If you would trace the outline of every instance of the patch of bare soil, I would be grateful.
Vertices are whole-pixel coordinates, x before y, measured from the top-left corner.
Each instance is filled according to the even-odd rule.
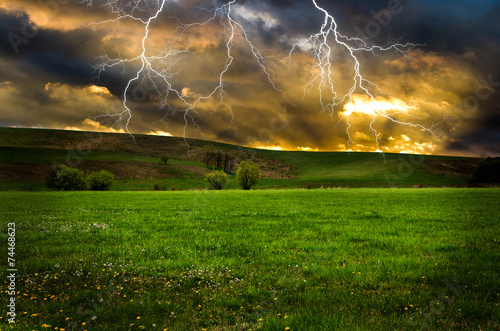
[[[434,174],[442,175],[443,177],[454,178],[470,178],[482,160],[480,159],[461,159],[457,160],[451,159],[434,159],[430,158],[425,160],[423,164],[423,168],[427,173]]]
[[[20,163],[2,164],[0,166],[0,182],[12,183],[15,182],[28,182],[33,183],[40,182],[44,182],[49,174],[51,169],[49,165],[38,164],[34,163],[22,162],[18,162]]]
[[[166,165],[159,163],[142,162],[120,161],[83,161],[81,165],[77,167],[87,175],[94,171],[99,171],[103,169],[114,174],[115,179],[146,179],[169,178],[198,178],[202,177],[202,171],[189,166],[168,164]]]
[[[255,163],[259,164],[259,168],[262,174],[262,178],[269,179],[299,179],[297,167],[291,164],[289,164],[278,159],[265,159],[257,157]]]

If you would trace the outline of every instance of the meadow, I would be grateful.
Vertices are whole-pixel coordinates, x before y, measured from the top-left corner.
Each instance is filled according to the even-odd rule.
[[[3,230],[0,234],[0,247],[3,254],[1,277],[6,280],[7,243],[7,222],[16,224],[15,260],[18,271],[16,282],[17,324],[8,326],[5,312],[0,315],[0,330],[345,330],[500,330],[500,189],[429,189],[325,189],[299,190],[139,192],[0,192],[0,217]],[[1,292],[8,291],[6,281],[0,287]],[[4,311],[8,295],[3,295]]]

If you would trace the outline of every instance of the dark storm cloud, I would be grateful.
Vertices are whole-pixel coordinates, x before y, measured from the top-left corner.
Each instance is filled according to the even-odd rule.
[[[95,49],[97,45],[98,37],[89,29],[81,29],[66,31],[62,31],[37,27],[26,13],[13,13],[0,10],[0,34],[3,36],[0,50],[4,56],[13,56],[11,57],[23,56],[27,53],[32,52],[49,50],[55,52],[61,53],[68,57],[79,57],[88,55],[95,53]]]
[[[475,133],[463,136],[462,140],[455,141],[448,144],[447,149],[449,152],[454,153],[461,155],[466,155],[484,157],[492,157],[500,155],[500,137],[498,133],[491,132],[484,134],[480,134],[476,131]]]
[[[324,21],[324,13],[314,6],[313,1],[277,1],[269,0],[267,1],[248,1],[244,2],[245,6],[256,11],[264,11],[279,19],[283,29],[289,33],[299,36],[306,36],[316,32]],[[348,36],[354,36],[356,33],[354,29],[357,23],[369,21],[374,19],[371,12],[377,12],[387,8],[390,1],[386,0],[368,1],[326,1],[317,1],[318,5],[334,16],[341,32]]]
[[[488,108],[483,113],[481,117],[477,119],[473,125],[471,130],[460,135],[459,137],[460,141],[464,142],[463,144],[458,146],[451,143],[448,147],[451,149],[475,152],[481,152],[477,154],[488,156],[500,155],[500,113],[493,108]],[[500,98],[496,97],[497,101],[500,101]]]
[[[386,0],[368,1],[364,0],[344,1],[333,1],[317,0],[318,5],[332,13],[336,20],[342,33],[348,36],[354,36],[358,35],[357,31],[362,31],[366,37],[374,37],[374,41],[385,43],[388,37],[397,38],[402,37],[404,42],[408,42],[426,44],[426,50],[462,53],[471,48],[482,49],[493,43],[499,51],[500,47],[500,30],[497,23],[500,16],[500,1],[454,1],[448,0],[434,1]],[[279,18],[283,29],[291,33],[309,34],[309,29],[317,29],[318,25],[322,23],[323,14],[315,8],[311,1],[269,1],[245,2],[245,5],[256,10],[265,10],[275,17]],[[376,26],[377,22],[379,26],[379,30],[370,27]],[[377,14],[385,14],[377,19]],[[370,21],[374,24],[367,26]]]
[[[129,78],[123,68],[109,69],[98,78],[95,66],[98,62],[97,57],[101,55],[100,50],[100,41],[103,34],[88,27],[71,30],[63,31],[38,27],[31,21],[29,15],[21,11],[11,12],[0,9],[0,35],[5,36],[1,41],[0,54],[9,60],[16,69],[31,76],[35,71],[38,75],[29,80],[41,80],[40,84],[46,84],[49,80],[74,85],[82,85],[97,84],[107,87],[112,94],[122,95],[126,82]],[[12,73],[2,77],[7,80]],[[14,52],[17,47],[18,53]]]
[[[62,82],[69,83],[75,83],[88,84],[94,70],[87,61],[81,58],[68,58],[63,54],[51,51],[38,51],[36,52],[29,52],[25,57],[27,63],[41,70],[57,77],[60,77]]]
[[[19,45],[26,43],[28,41],[24,36],[24,34],[37,35],[33,30],[33,24],[30,22],[27,14],[22,12],[8,12],[0,8],[0,36],[2,37],[0,40],[0,51],[3,56],[15,56],[19,49]]]
[[[32,71],[33,67],[50,76],[55,77],[62,82],[76,84],[87,84],[92,75],[93,69],[84,52],[96,44],[91,41],[96,37],[89,31],[80,30],[64,32],[38,28],[29,20],[29,16],[25,13],[11,13],[0,10],[0,21],[5,23],[0,25],[0,34],[7,37],[2,39],[2,45],[0,53],[7,58],[20,70]],[[26,26],[29,26],[30,35],[26,33]],[[25,38],[26,35],[32,38]]]
[[[499,153],[500,106],[500,85],[480,89],[490,94],[485,98],[476,96],[477,87],[481,87],[480,76],[487,80],[490,74],[492,82],[500,82],[500,29],[496,26],[500,14],[500,1],[428,0],[367,0],[339,1],[317,0],[318,5],[329,11],[335,18],[340,32],[347,36],[360,36],[360,32],[369,38],[369,42],[384,44],[391,38],[401,38],[402,42],[427,44],[417,56],[432,58],[420,66],[408,68],[398,77],[399,66],[384,67],[367,55],[362,55],[362,66],[372,77],[393,80],[385,86],[395,86],[409,98],[431,78],[431,69],[439,73],[439,79],[432,80],[443,96],[443,86],[450,85],[447,93],[459,96],[462,102],[470,97],[478,99],[473,117],[462,120],[467,129],[452,135],[453,139],[445,148],[456,153],[492,152]],[[91,8],[72,2],[58,7],[54,12],[53,23],[46,26],[36,26],[30,14],[41,5],[38,0],[26,0],[22,2],[25,9],[0,11],[0,82],[14,82],[20,97],[32,100],[35,106],[50,106],[55,115],[48,113],[46,123],[53,121],[76,123],[76,111],[67,114],[57,108],[56,103],[68,100],[61,96],[57,98],[49,93],[80,93],[79,101],[96,93],[76,91],[92,84],[108,87],[118,105],[128,80],[132,78],[140,63],[108,69],[96,80],[93,66],[98,62],[96,57],[106,54],[111,55],[132,45],[127,35],[113,35],[113,29],[103,26],[87,26],[88,22],[110,19],[110,7],[101,7],[106,1],[96,0]],[[235,58],[232,67],[226,74],[226,92],[250,108],[234,108],[238,130],[237,137],[230,123],[233,117],[222,109],[207,121],[205,116],[216,107],[210,104],[198,114],[192,114],[210,139],[242,144],[247,136],[258,137],[260,131],[268,129],[275,108],[283,107],[280,93],[273,93],[267,77],[259,74],[260,68],[249,52],[247,45],[236,44],[232,53]],[[239,22],[246,28],[251,39],[262,49],[284,51],[292,44],[319,30],[325,15],[309,1],[277,0],[239,1],[233,6]],[[319,115],[319,105],[308,99],[289,110],[296,116],[283,131],[273,133],[276,141],[283,144],[334,149],[339,141],[346,138],[345,123],[335,124],[328,115]],[[187,86],[194,93],[202,94],[211,89],[217,81],[217,60],[225,59],[227,36],[222,36],[223,28],[218,22],[186,35],[203,41],[208,30],[213,44],[209,46],[192,43],[192,48],[204,55],[193,55],[180,62],[185,67],[173,80],[179,90]],[[187,24],[209,18],[212,14],[207,10],[214,9],[213,2],[201,0],[169,1],[167,10],[154,25],[160,32],[167,31],[180,22]],[[153,123],[172,110],[159,109],[157,99],[146,99],[136,107],[133,122],[138,131],[147,132]],[[181,112],[170,117],[170,124],[178,130],[173,134],[180,134],[185,123]],[[456,82],[462,71],[467,79],[473,74],[478,82],[474,85]],[[385,136],[402,134],[389,123],[382,126]],[[443,59],[456,61],[456,72],[440,70],[448,64]],[[124,21],[124,30],[143,32],[140,27]],[[18,53],[12,45],[12,32],[29,42],[18,39]],[[291,82],[305,73],[293,73],[285,78]],[[48,82],[63,84],[45,89]],[[151,98],[154,93],[146,87],[146,97]],[[175,106],[180,101],[174,98],[170,102]],[[132,49],[128,54],[137,54],[137,49]],[[16,4],[14,0],[4,0],[9,4]],[[389,17],[383,15],[395,8]],[[134,82],[133,88],[141,84]]]
[[[474,55],[467,64],[476,70],[476,77],[481,81],[487,81],[490,74],[493,82],[500,82],[500,64],[497,59],[500,58],[500,29],[497,24],[500,16],[500,1],[472,1],[468,0],[456,1],[447,0],[437,1],[423,0],[425,1],[402,1],[404,12],[400,15],[405,19],[394,19],[389,27],[391,32],[397,36],[397,31],[404,31],[404,41],[426,44],[424,50],[447,54],[451,53],[462,54],[470,52]],[[481,149],[481,153],[490,148],[493,153],[498,153],[500,119],[494,110],[496,105],[500,104],[500,83],[496,86],[489,86],[487,91],[483,87],[481,93],[487,92],[488,96],[479,100],[476,95],[477,90],[483,84],[479,81],[474,91],[464,91],[463,99],[477,102],[476,110],[477,116],[470,128],[456,137],[460,143],[452,142],[447,146],[450,150],[475,152]]]

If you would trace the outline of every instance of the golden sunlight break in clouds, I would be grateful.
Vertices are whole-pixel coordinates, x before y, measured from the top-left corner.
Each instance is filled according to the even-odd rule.
[[[156,132],[151,132],[147,133],[147,135],[151,135],[164,136],[172,137],[173,135],[171,133],[163,131],[154,131]]]
[[[341,114],[347,117],[353,114],[362,114],[374,116],[383,114],[399,112],[407,113],[412,110],[417,110],[418,107],[409,105],[404,101],[400,99],[392,97],[388,99],[379,96],[374,99],[367,95],[354,94],[349,102],[344,105],[344,112]]]
[[[117,129],[113,129],[115,128],[105,126],[98,122],[88,118],[83,121],[81,126],[79,127],[66,127],[62,129],[67,130],[88,131],[104,132],[107,133],[127,133],[122,129],[124,128]]]

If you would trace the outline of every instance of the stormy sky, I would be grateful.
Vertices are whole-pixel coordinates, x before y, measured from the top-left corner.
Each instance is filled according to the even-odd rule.
[[[492,0],[418,0],[352,1],[232,0],[141,0],[137,1],[3,0],[0,5],[0,127],[28,127],[184,136],[248,146],[292,150],[400,152],[473,156],[500,156],[500,31],[496,18],[500,17],[500,2]]]

